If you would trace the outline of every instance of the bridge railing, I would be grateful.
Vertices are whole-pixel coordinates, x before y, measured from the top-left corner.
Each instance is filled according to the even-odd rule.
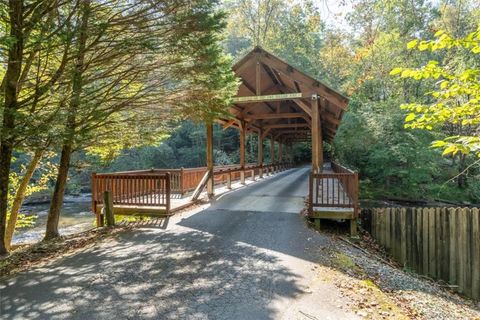
[[[359,214],[359,194],[358,173],[344,167],[336,163],[332,163],[332,172],[312,173],[309,180],[309,210],[311,214],[315,207],[326,208],[351,208],[356,218]]]
[[[195,189],[207,171],[207,167],[198,167],[196,168],[162,169],[137,170],[97,174],[92,175],[92,184],[95,179],[98,180],[110,178],[111,179],[120,179],[115,177],[119,176],[128,178],[121,179],[132,179],[132,177],[145,176],[160,176],[168,173],[170,177],[170,191],[171,195],[182,195]],[[230,179],[226,176],[229,174],[232,182],[240,179],[241,172],[244,171],[246,178],[253,178],[259,175],[261,170],[266,174],[279,171],[291,167],[291,163],[283,162],[282,163],[266,164],[260,166],[254,163],[246,164],[243,170],[239,164],[216,166],[214,169],[214,176],[215,184],[225,184]],[[93,184],[92,186],[92,194],[93,192]]]
[[[104,204],[104,200],[103,196],[105,191],[111,192],[114,205],[138,206],[147,207],[164,207],[167,213],[170,209],[171,180],[170,173],[160,173],[156,172],[142,173],[120,173],[92,174],[92,211],[98,213],[98,206]]]

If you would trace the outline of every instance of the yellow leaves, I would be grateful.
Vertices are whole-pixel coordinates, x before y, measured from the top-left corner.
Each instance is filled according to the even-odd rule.
[[[401,77],[404,78],[406,78],[412,75],[412,71],[408,69],[404,69],[401,73]]]
[[[464,154],[468,154],[472,152],[476,153],[480,158],[480,137],[472,136],[453,136],[440,140],[434,141],[431,145],[432,148],[436,148],[443,149],[442,155],[445,156],[450,155],[454,156],[459,153]]]
[[[430,48],[429,43],[430,42],[425,41],[421,41],[418,45],[417,47],[419,49],[417,50],[424,51]]]
[[[400,74],[403,70],[403,68],[397,67],[390,71],[390,75],[394,76],[395,75]]]
[[[407,49],[412,50],[410,49],[414,49],[417,46],[418,42],[418,40],[416,39],[413,40],[407,43]]]
[[[451,154],[455,155],[458,151],[458,149],[454,146],[456,145],[451,145],[444,149],[444,150],[442,154],[442,156],[448,155]]]
[[[405,122],[409,122],[413,121],[416,117],[415,113],[410,113],[406,116],[405,121]]]
[[[433,142],[432,142],[431,146],[434,148],[439,148],[443,147],[448,143],[445,141],[441,140],[437,140]]]
[[[458,39],[454,38],[445,31],[443,30],[439,30],[434,34],[435,40],[427,40],[419,41],[417,38],[407,43],[407,49],[416,49],[420,51],[424,51],[429,50],[434,51],[444,49],[450,49],[454,47],[458,47],[463,48],[470,50],[473,54],[480,54],[480,28],[475,31],[470,33],[464,38],[460,38]]]

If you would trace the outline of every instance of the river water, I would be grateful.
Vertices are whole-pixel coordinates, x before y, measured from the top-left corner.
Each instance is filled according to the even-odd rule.
[[[77,233],[95,227],[95,217],[91,211],[91,198],[90,194],[82,194],[78,196],[65,196],[64,202],[61,213],[59,223],[59,230],[62,235]],[[34,227],[17,229],[12,242],[15,244],[31,243],[36,242],[42,239],[44,235],[49,206],[49,203],[41,203],[37,204],[27,204],[22,207],[22,212],[30,214],[36,214],[37,218]]]

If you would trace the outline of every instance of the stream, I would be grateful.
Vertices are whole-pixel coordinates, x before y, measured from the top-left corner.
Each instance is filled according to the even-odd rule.
[[[91,194],[82,194],[78,196],[65,196],[59,222],[59,231],[61,235],[66,235],[81,232],[94,227],[95,217],[91,211]],[[36,214],[37,218],[33,227],[23,228],[17,229],[12,240],[12,244],[21,244],[37,242],[43,238],[45,230],[48,212],[50,204],[48,203],[31,203],[22,206],[22,213],[32,214]]]
[[[81,232],[95,227],[95,217],[91,211],[91,195],[86,193],[78,196],[65,196],[64,202],[60,216],[59,229],[61,235],[66,235]],[[36,214],[37,218],[34,227],[17,229],[13,239],[12,244],[19,244],[32,243],[40,241],[44,235],[49,206],[49,202],[31,203],[27,204],[22,207],[22,213]],[[436,201],[430,202],[422,201],[418,201],[411,203],[407,201],[377,200],[370,200],[366,199],[361,201],[362,208],[369,207],[398,206],[415,206],[419,207],[434,206],[451,206],[451,204]]]

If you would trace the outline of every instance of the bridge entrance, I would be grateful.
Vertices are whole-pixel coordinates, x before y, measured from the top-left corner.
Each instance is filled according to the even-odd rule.
[[[309,179],[309,215],[319,226],[321,218],[350,219],[353,233],[355,228],[354,219],[359,215],[358,194],[358,174],[335,163],[324,164],[323,153],[323,141],[332,143],[349,102],[348,98],[292,66],[260,47],[256,47],[233,66],[233,70],[242,82],[229,110],[230,117],[215,119],[225,128],[233,127],[239,129],[240,141],[240,163],[234,166],[222,167],[214,167],[213,138],[213,123],[206,124],[207,138],[207,162],[205,168],[154,170],[101,174],[93,175],[93,210],[97,215],[97,221],[100,226],[103,222],[102,211],[104,204],[103,192],[108,191],[114,193],[111,202],[114,213],[123,214],[132,213],[162,215],[168,215],[198,198],[205,188],[209,197],[215,196],[215,187],[221,185],[231,187],[232,181],[238,181],[242,184],[246,184],[246,178],[262,178],[266,175],[283,170],[293,165],[290,151],[293,145],[300,142],[311,143],[311,173]],[[257,163],[247,165],[245,154],[245,143],[247,134],[257,135],[258,141]],[[270,163],[264,163],[264,139],[270,140]],[[187,193],[193,191],[190,198],[181,197]]]

